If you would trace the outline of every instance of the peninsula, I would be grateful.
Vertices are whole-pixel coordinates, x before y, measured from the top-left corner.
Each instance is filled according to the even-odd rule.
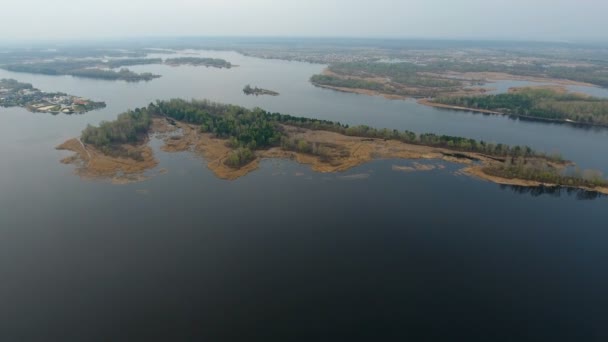
[[[603,68],[578,68],[579,73],[573,73],[569,68],[553,67],[548,69],[540,65],[532,65],[524,63],[515,65],[488,63],[475,63],[460,61],[444,62],[433,59],[426,61],[394,62],[376,61],[333,63],[321,74],[313,75],[310,80],[313,85],[334,90],[370,95],[379,95],[394,99],[481,95],[489,90],[481,86],[491,81],[506,80],[531,81],[549,83],[557,85],[567,85],[604,86],[608,85],[608,78],[604,76]]]
[[[108,80],[123,80],[128,82],[149,81],[161,76],[147,72],[141,73],[137,73],[125,68],[116,71],[109,68],[113,66],[127,64],[132,65],[127,59],[123,59],[107,64],[100,60],[60,60],[12,64],[2,65],[1,68],[10,71],[49,75],[68,75],[78,77]],[[138,58],[137,64],[149,63]]]
[[[57,147],[77,153],[62,162],[78,165],[77,173],[84,177],[102,177],[124,182],[124,175],[133,175],[139,181],[141,173],[158,164],[148,144],[150,133],[164,137],[163,151],[192,151],[202,154],[208,162],[208,166],[219,178],[235,179],[255,170],[262,158],[291,158],[301,163],[310,164],[316,172],[341,172],[376,158],[441,159],[467,165],[463,171],[467,174],[502,184],[533,186],[566,186],[608,193],[608,182],[598,172],[568,173],[570,163],[557,156],[549,156],[526,147],[487,143],[465,138],[431,134],[416,134],[412,132],[373,128],[366,126],[350,126],[330,121],[298,117],[206,101],[162,100],[122,114],[114,121],[101,123],[99,127],[88,126],[79,138],[68,141]]]
[[[589,96],[584,94],[569,92],[563,86],[540,86],[538,87],[527,87],[511,88],[508,93],[504,94],[477,96],[441,97],[430,100],[420,100],[421,104],[443,108],[479,112],[493,114],[503,114],[549,121],[566,122],[579,124],[608,126],[608,100]]]
[[[61,113],[67,114],[82,113],[101,108],[107,105],[103,102],[97,102],[59,92],[51,93],[43,92],[33,87],[32,84],[19,82],[13,79],[2,79],[0,82],[0,107],[12,107],[16,106],[23,107],[33,112],[40,112],[56,114]]]

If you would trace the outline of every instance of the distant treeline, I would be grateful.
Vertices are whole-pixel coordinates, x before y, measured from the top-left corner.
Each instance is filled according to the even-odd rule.
[[[11,91],[12,92],[16,92],[20,90],[29,89],[31,90],[34,89],[33,85],[29,83],[23,83],[18,81],[14,79],[1,79],[0,82],[0,89],[6,89]]]
[[[123,80],[131,82],[144,81],[148,81],[161,76],[147,72],[141,73],[136,73],[125,68],[118,70],[109,70],[127,66],[157,64],[163,64],[162,58],[119,58],[107,60],[98,59],[64,60],[57,60],[49,62],[34,62],[5,64],[0,67],[10,71],[49,75],[63,75],[110,80]],[[232,64],[226,60],[213,58],[182,57],[180,58],[170,58],[165,60],[165,64],[176,65],[188,64],[195,65],[201,65],[220,68],[231,68]]]
[[[581,94],[561,92],[545,88],[523,88],[504,94],[462,97],[443,97],[432,100],[437,103],[462,107],[496,111],[508,114],[555,120],[569,120],[581,123],[608,125],[608,100],[586,96]]]
[[[221,68],[231,68],[232,64],[224,59],[214,58],[192,57],[179,57],[177,58],[170,58],[165,60],[165,63],[171,65],[185,65],[183,64],[198,66],[205,66]]]
[[[103,62],[102,65],[110,68],[119,68],[125,66],[143,65],[154,64],[162,64],[163,60],[160,58],[122,58],[118,59],[113,59]]]
[[[247,95],[263,95],[278,96],[279,94],[280,93],[270,90],[256,87],[251,87],[250,85],[246,85],[243,89],[243,92]]]
[[[557,78],[589,83],[605,87],[608,87],[608,73],[602,67],[594,66],[579,66],[575,67],[553,66],[548,66],[543,63],[520,63],[511,65],[488,63],[450,62],[442,61],[438,61],[422,65],[418,65],[411,63],[391,63],[393,64],[410,64],[403,67],[415,69],[418,72],[424,72],[441,73],[450,71],[461,72],[497,72],[523,76],[532,76]]]
[[[123,80],[132,82],[141,81],[147,81],[161,76],[150,73],[136,73],[126,69],[122,69],[118,71],[103,69],[98,68],[97,62],[93,61],[54,61],[52,62],[42,62],[4,65],[2,68],[10,71],[49,75],[69,75],[79,77],[113,80]],[[126,61],[122,61],[118,64],[126,63]]]

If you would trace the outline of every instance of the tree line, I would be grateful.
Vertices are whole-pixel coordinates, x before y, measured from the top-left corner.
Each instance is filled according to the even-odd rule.
[[[549,165],[545,162],[537,159],[527,160],[523,158],[514,158],[508,157],[503,164],[485,167],[484,173],[491,175],[509,179],[523,179],[565,186],[586,187],[591,188],[608,186],[608,180],[605,179],[600,171],[594,170],[573,170],[570,174],[562,172]]]
[[[449,105],[478,109],[497,111],[507,114],[533,117],[542,119],[561,120],[569,120],[581,123],[608,125],[608,100],[585,96],[580,94],[559,92],[549,89],[522,88],[510,93],[493,95],[450,97],[443,97],[432,100],[434,102]]]
[[[181,65],[186,64],[198,66],[200,65],[213,67],[220,68],[231,68],[232,64],[226,60],[217,58],[197,57],[179,57],[175,58],[169,58],[165,60],[165,63],[171,65]]]
[[[161,76],[150,73],[136,73],[128,69],[124,68],[118,71],[101,69],[97,66],[104,66],[104,63],[98,60],[77,61],[71,60],[67,61],[37,62],[3,65],[2,68],[10,71],[49,75],[69,75],[79,77],[112,80],[123,80],[131,82],[144,81],[148,81]],[[127,59],[111,63],[120,65],[128,64]]]
[[[83,131],[81,135],[81,142],[92,145],[109,155],[117,156],[130,157],[137,160],[141,160],[141,156],[136,154],[131,154],[126,150],[122,148],[121,144],[132,144],[142,142],[146,137],[152,122],[152,116],[150,112],[147,108],[140,108],[120,114],[115,121],[102,121],[99,126],[94,126],[88,125]]]

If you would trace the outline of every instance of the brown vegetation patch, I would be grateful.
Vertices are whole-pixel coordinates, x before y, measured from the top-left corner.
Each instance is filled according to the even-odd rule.
[[[135,145],[125,145],[120,146],[127,151],[137,152],[141,156],[141,160],[135,160],[130,158],[109,156],[90,145],[83,144],[79,139],[75,138],[67,141],[57,147],[58,150],[66,150],[74,152],[74,155],[64,158],[61,162],[65,164],[77,165],[76,173],[83,178],[98,179],[108,179],[114,183],[122,184],[141,181],[147,178],[142,174],[144,171],[155,167],[158,163],[154,157],[152,149],[146,144]]]
[[[443,165],[439,164],[439,165],[430,164],[415,162],[411,166],[407,166],[393,165],[392,168],[393,171],[409,172],[422,171],[431,171],[437,169],[444,169]]]
[[[537,187],[542,186],[553,187],[558,185],[551,183],[545,183],[536,181],[520,179],[515,179],[499,177],[485,173],[484,171],[485,165],[479,165],[465,168],[459,171],[467,175],[492,182],[497,184],[508,185],[531,187]],[[591,188],[579,186],[576,186],[576,188],[588,191],[592,191],[597,192],[608,195],[608,187],[597,187]]]

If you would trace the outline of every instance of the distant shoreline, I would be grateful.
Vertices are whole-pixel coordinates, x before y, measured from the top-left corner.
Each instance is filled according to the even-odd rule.
[[[589,127],[599,127],[608,128],[607,124],[592,123],[576,121],[567,119],[555,119],[539,117],[529,116],[527,115],[513,114],[475,108],[456,106],[443,104],[432,102],[432,100],[426,99],[420,99],[416,102],[422,105],[443,109],[479,113],[483,114],[498,115],[513,117],[525,119],[533,121],[575,125]]]

